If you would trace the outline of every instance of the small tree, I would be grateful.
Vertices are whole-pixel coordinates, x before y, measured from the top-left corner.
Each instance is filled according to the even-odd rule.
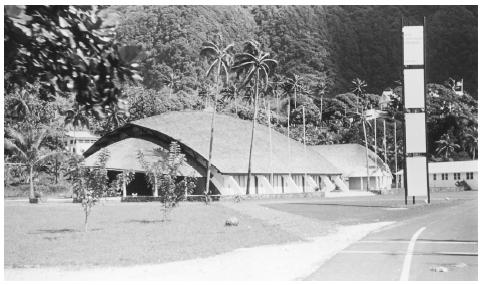
[[[162,208],[163,216],[162,220],[166,221],[171,210],[181,201],[186,199],[187,195],[192,193],[195,187],[194,178],[192,177],[185,177],[181,178],[179,170],[181,166],[186,162],[185,155],[181,153],[180,145],[176,142],[171,142],[169,149],[167,152],[162,148],[154,149],[154,153],[161,158],[153,162],[148,162],[141,150],[138,153],[138,160],[146,172],[148,182],[152,187],[154,191],[158,193],[162,204]]]
[[[110,183],[107,173],[106,164],[110,156],[108,150],[104,149],[99,155],[96,167],[87,167],[83,165],[83,159],[77,156],[73,156],[70,161],[69,178],[73,185],[73,192],[78,200],[80,200],[85,215],[84,226],[84,231],[87,231],[88,227],[88,219],[92,209],[102,197],[109,197],[117,195],[117,187],[119,184],[119,175],[115,180]]]

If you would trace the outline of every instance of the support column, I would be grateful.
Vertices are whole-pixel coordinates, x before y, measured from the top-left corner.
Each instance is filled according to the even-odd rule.
[[[154,197],[158,197],[158,184],[157,177],[158,176],[154,175],[154,184],[153,195]]]
[[[126,197],[126,181],[125,174],[123,174],[122,185],[122,196],[125,197]]]

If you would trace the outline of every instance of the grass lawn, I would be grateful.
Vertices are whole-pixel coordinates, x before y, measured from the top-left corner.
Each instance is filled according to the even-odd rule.
[[[69,267],[107,265],[127,265],[149,263],[160,263],[209,256],[233,250],[237,248],[269,244],[283,243],[298,240],[297,236],[284,231],[279,228],[238,213],[219,204],[212,203],[208,207],[202,203],[183,203],[171,213],[171,221],[161,222],[161,203],[122,203],[111,201],[95,206],[91,213],[88,232],[83,232],[83,213],[80,204],[64,203],[48,203],[31,205],[26,202],[13,202],[5,201],[4,252],[4,263],[7,268],[22,267],[65,266]],[[228,227],[224,225],[226,218],[236,216],[240,222],[238,227]]]

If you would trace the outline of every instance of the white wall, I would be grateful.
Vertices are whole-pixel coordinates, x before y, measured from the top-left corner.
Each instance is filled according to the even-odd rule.
[[[436,173],[436,178],[434,181],[434,173],[429,174],[429,187],[446,188],[455,188],[456,181],[460,181],[465,180],[472,190],[478,190],[478,172],[473,172],[473,179],[467,178],[467,172],[455,172],[460,174],[460,179],[456,179],[459,177],[454,177],[454,172],[447,172],[447,179],[442,180],[442,173]],[[403,188],[403,175],[399,175],[399,182]]]
[[[437,173],[436,176],[436,180],[434,180],[434,175],[433,173],[429,174],[429,183],[430,187],[435,187],[452,188],[456,187],[455,184],[458,180],[459,181],[465,180],[469,186],[473,189],[478,189],[478,172],[473,172],[472,174],[474,175],[467,177],[467,172],[456,172],[457,176],[455,178],[454,176],[454,172],[447,172],[447,179],[442,180],[442,173]],[[469,178],[473,176],[473,180]],[[459,174],[460,174],[460,179],[458,179]]]
[[[81,155],[89,148],[94,144],[95,140],[91,139],[82,139],[66,138],[66,147],[68,151]]]

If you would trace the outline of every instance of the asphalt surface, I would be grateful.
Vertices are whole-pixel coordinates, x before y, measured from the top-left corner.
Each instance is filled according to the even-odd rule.
[[[341,251],[305,280],[384,281],[401,280],[404,270],[407,280],[460,281],[477,280],[478,257],[477,214],[477,191],[456,193],[437,193],[433,195],[432,204],[428,205],[421,200],[415,205],[404,206],[402,196],[381,196],[371,197],[326,199],[318,202],[293,203],[266,205],[269,207],[319,219],[336,221],[341,224],[353,224],[377,221],[397,221],[393,225],[371,234]],[[410,242],[416,232],[420,232],[417,239],[413,241],[413,253],[407,255]]]

